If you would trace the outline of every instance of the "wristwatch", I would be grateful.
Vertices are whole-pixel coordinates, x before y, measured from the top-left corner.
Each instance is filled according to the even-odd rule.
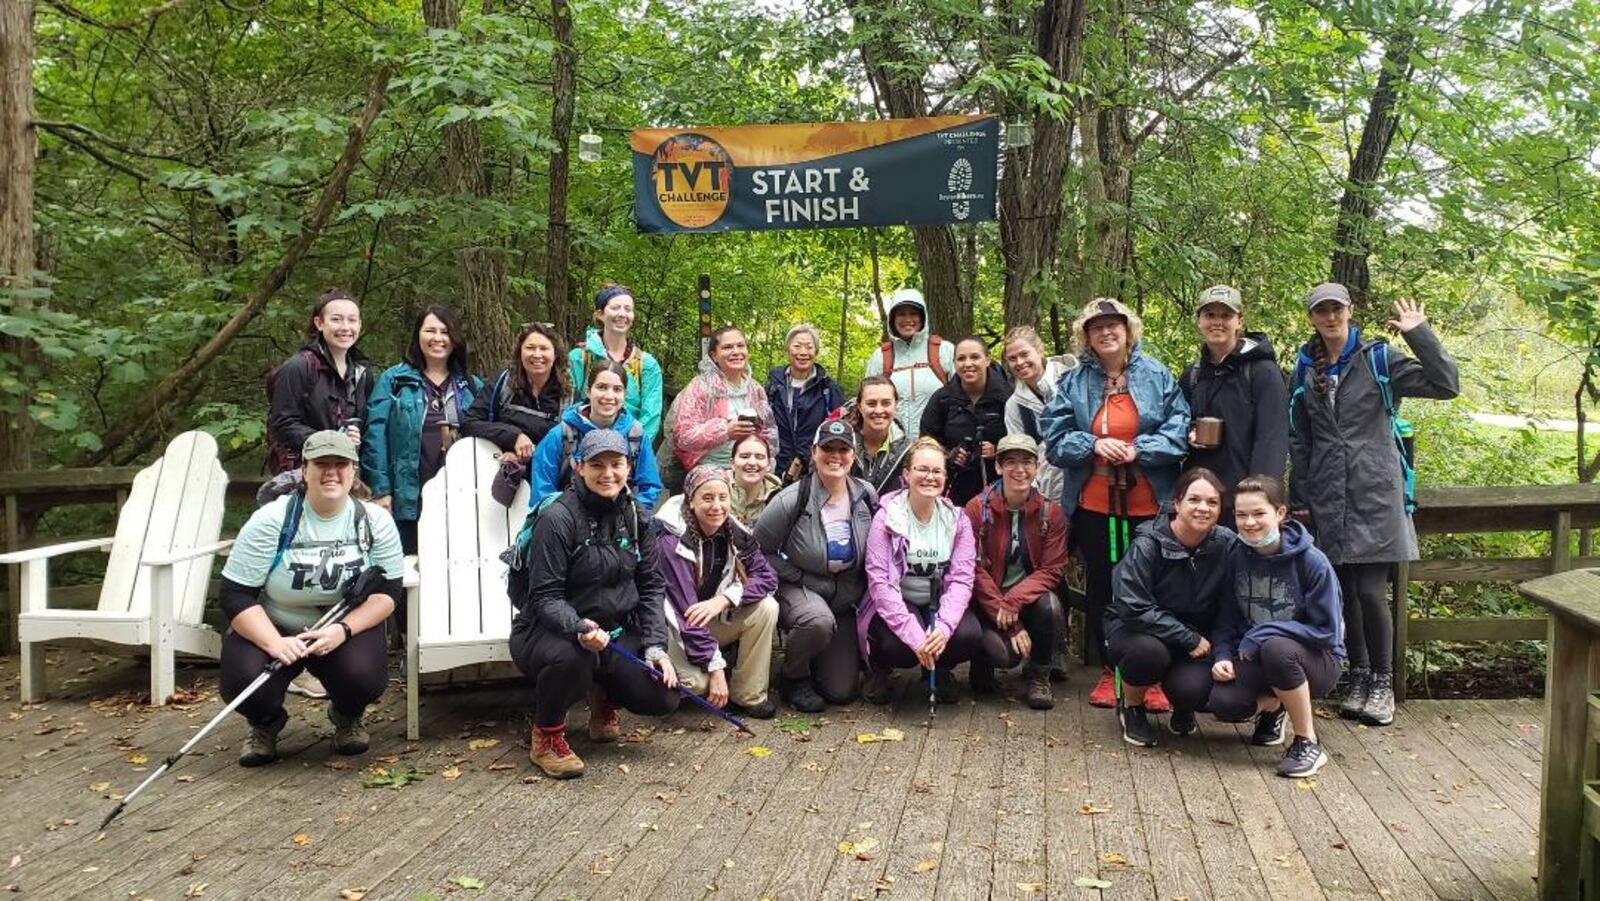
[[[344,635],[345,641],[349,641],[352,637],[352,631],[346,622],[342,621],[338,622],[338,624],[344,631]]]

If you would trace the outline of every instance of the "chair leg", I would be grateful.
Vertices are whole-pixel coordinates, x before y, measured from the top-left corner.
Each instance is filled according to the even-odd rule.
[[[46,686],[45,677],[45,654],[43,644],[25,641],[20,643],[21,655],[21,700],[26,703],[35,703],[43,700]]]
[[[420,738],[420,679],[416,671],[415,659],[408,654],[408,663],[406,677],[407,705],[407,740],[415,741]]]
[[[150,631],[151,706],[164,706],[175,690],[175,629],[173,619],[173,599],[175,591],[175,574],[173,565],[151,566]]]

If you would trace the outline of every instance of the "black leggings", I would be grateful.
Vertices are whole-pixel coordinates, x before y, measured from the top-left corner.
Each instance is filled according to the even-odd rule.
[[[332,706],[345,717],[359,717],[366,707],[381,697],[388,683],[385,631],[381,625],[355,634],[349,640],[326,655],[307,657],[293,665],[282,667],[236,709],[254,726],[267,726],[282,716],[284,699],[289,683],[304,670],[308,670],[323,683]],[[224,701],[231,701],[256,678],[273,658],[238,633],[230,630],[223,640],[220,664],[219,691]]]
[[[1187,649],[1172,647],[1152,635],[1122,630],[1109,640],[1108,655],[1111,663],[1119,668],[1125,685],[1148,687],[1159,683],[1175,710],[1193,712],[1207,709],[1208,698],[1213,689],[1210,655],[1197,659],[1190,657]]]
[[[595,652],[582,648],[574,639],[542,632],[515,631],[511,636],[510,649],[514,664],[535,686],[535,722],[537,726],[551,727],[563,724],[568,710],[597,683],[612,703],[640,715],[661,716],[674,712],[680,700],[677,692],[666,687],[634,663],[609,650]],[[625,633],[614,643],[641,657],[639,638]]]
[[[1033,603],[1022,606],[1018,616],[1019,623],[1033,642],[1028,661],[1031,667],[1048,667],[1059,640],[1065,631],[1065,619],[1060,602],[1054,592],[1046,592]],[[985,618],[982,623],[983,629],[982,644],[983,656],[992,666],[1007,669],[1017,666],[1022,660],[1004,634]]]
[[[878,671],[919,666],[914,650],[906,645],[893,633],[882,619],[874,616],[868,628],[868,661],[871,668]],[[980,652],[982,631],[973,609],[969,605],[937,663],[938,670],[947,671],[959,664],[974,659]]]
[[[1352,668],[1370,668],[1374,673],[1390,674],[1393,668],[1393,619],[1389,601],[1388,580],[1391,563],[1348,563],[1335,566],[1343,598],[1343,612],[1346,629],[1345,639]]]
[[[1219,719],[1231,722],[1243,722],[1255,715],[1259,698],[1272,696],[1275,691],[1288,691],[1309,684],[1311,698],[1325,697],[1337,681],[1340,673],[1340,663],[1328,649],[1311,647],[1294,638],[1276,635],[1262,642],[1251,659],[1234,659],[1235,680],[1216,683],[1210,691],[1209,710]]]
[[[1073,514],[1070,532],[1072,543],[1083,561],[1085,585],[1085,621],[1084,652],[1088,662],[1108,666],[1103,627],[1104,613],[1111,600],[1113,563],[1110,558],[1110,539],[1107,515],[1092,512],[1079,507]],[[1130,517],[1126,531],[1128,545],[1140,525],[1155,517]],[[1126,551],[1125,544],[1120,549]]]

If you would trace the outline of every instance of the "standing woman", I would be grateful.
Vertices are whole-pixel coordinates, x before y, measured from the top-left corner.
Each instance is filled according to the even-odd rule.
[[[1185,451],[1189,413],[1178,384],[1164,365],[1140,351],[1142,320],[1119,301],[1103,297],[1088,303],[1074,324],[1074,337],[1080,352],[1078,367],[1068,370],[1040,416],[1047,459],[1062,470],[1061,506],[1069,518],[1071,540],[1082,559],[1085,573],[1086,651],[1102,665],[1102,676],[1089,696],[1092,706],[1115,707],[1116,693],[1112,672],[1106,664],[1102,626],[1111,596],[1111,569],[1125,553],[1138,526],[1156,516],[1162,503],[1170,501]],[[1161,690],[1152,691],[1148,708],[1157,713],[1167,709]]]
[[[743,526],[753,529],[756,521],[769,502],[783,486],[772,470],[771,459],[768,446],[760,435],[752,435],[734,443],[730,490],[733,515]],[[809,438],[807,455],[809,463]]]
[[[332,289],[321,295],[313,306],[302,347],[269,374],[268,468],[273,475],[300,467],[300,448],[312,433],[324,430],[344,430],[359,448],[371,384],[369,361],[356,346],[363,325],[359,305],[352,295],[340,289]]]
[[[991,361],[987,348],[981,339],[974,336],[957,341],[955,352],[956,377],[934,394],[923,413],[920,434],[934,439],[951,450],[951,473],[950,488],[952,502],[959,508],[1000,478],[994,462],[996,443],[1006,434],[1005,409],[1012,387],[1002,368]]]
[[[559,420],[562,410],[572,401],[572,389],[565,372],[557,364],[563,352],[565,342],[549,323],[528,323],[520,328],[516,341],[516,358],[479,394],[467,412],[462,428],[463,436],[487,438],[500,449],[502,463],[528,464],[539,442]]]
[[[674,446],[679,461],[686,471],[704,463],[725,467],[731,464],[733,443],[753,434],[761,434],[770,446],[776,446],[778,433],[765,391],[749,374],[748,349],[745,335],[737,327],[725,326],[712,333],[709,342],[711,367],[690,381],[674,404],[678,410],[674,428]]]
[[[359,459],[354,441],[343,431],[326,430],[313,433],[303,445],[304,481],[300,490],[256,509],[237,537],[222,573],[219,606],[231,625],[222,643],[219,690],[225,700],[233,700],[275,659],[283,666],[237,709],[251,726],[237,762],[244,767],[260,766],[277,760],[277,738],[288,721],[282,702],[291,680],[308,671],[321,680],[330,701],[327,713],[335,728],[331,747],[339,754],[364,754],[371,739],[361,722],[364,710],[381,696],[388,682],[384,623],[402,592],[402,550],[392,519],[382,507],[351,497]],[[344,588],[370,566],[380,567],[386,579],[379,590],[360,600],[339,623],[318,629],[312,627],[341,597]]]
[[[373,493],[373,501],[392,513],[406,554],[416,554],[421,487],[442,468],[445,453],[455,438],[476,395],[483,389],[482,381],[468,371],[468,348],[455,313],[449,307],[437,304],[426,307],[418,317],[404,361],[384,371],[378,379],[368,405],[367,439],[362,448],[362,478]]]
[[[769,373],[766,388],[769,405],[773,412],[778,427],[778,452],[775,469],[784,483],[792,482],[805,472],[810,462],[810,441],[817,427],[827,415],[843,403],[843,391],[816,360],[820,345],[820,335],[815,326],[805,322],[789,329],[784,342],[790,364],[772,368]]]
[[[850,406],[850,418],[857,434],[853,474],[869,482],[880,496],[899,486],[897,482],[904,468],[904,461],[912,442],[897,419],[898,401],[895,385],[888,376],[869,376],[863,379]]]
[[[641,715],[662,716],[677,709],[677,676],[668,655],[663,579],[655,559],[656,547],[643,530],[644,515],[625,491],[629,475],[625,438],[611,429],[596,429],[585,435],[578,448],[575,483],[537,517],[529,546],[527,594],[511,600],[516,607],[509,644],[513,662],[535,688],[535,713],[529,759],[551,778],[566,779],[583,775],[584,763],[569,747],[565,736],[567,711],[588,694],[590,739],[596,743],[615,742],[620,735],[619,705]],[[613,641],[659,670],[655,677],[606,648]]]
[[[733,710],[760,719],[772,719],[776,709],[768,693],[773,645],[779,610],[776,599],[777,577],[748,530],[731,515],[730,483],[725,470],[703,465],[686,475],[684,494],[672,497],[657,515],[657,564],[662,570],[668,602],[669,651],[683,684],[718,707],[731,704]],[[737,661],[729,665],[723,650],[737,645]]]
[[[1351,300],[1344,285],[1329,282],[1311,289],[1306,301],[1315,335],[1301,347],[1291,383],[1290,413],[1291,505],[1297,516],[1308,517],[1319,547],[1334,565],[1341,583],[1351,672],[1341,715],[1372,725],[1388,725],[1393,719],[1393,621],[1386,588],[1391,565],[1418,558],[1418,547],[1410,512],[1410,464],[1402,455],[1398,406],[1403,397],[1450,399],[1459,393],[1457,365],[1428,324],[1421,305],[1403,301],[1395,303],[1397,319],[1389,321],[1417,357],[1408,357],[1382,340],[1364,341],[1351,322]],[[1379,377],[1387,373],[1387,393]]]
[[[621,364],[605,361],[589,367],[586,389],[587,403],[570,405],[563,413],[561,426],[550,430],[538,443],[530,470],[530,506],[535,507],[569,487],[572,479],[572,456],[583,436],[598,428],[612,429],[625,437],[630,469],[629,485],[636,501],[647,511],[654,509],[662,490],[653,449],[643,434],[642,428],[625,408],[626,375]]]
[[[1028,326],[1016,326],[1006,333],[1003,348],[1003,360],[1012,377],[1013,391],[1005,406],[1006,434],[1026,434],[1042,447],[1045,441],[1039,419],[1044,407],[1055,394],[1057,384],[1065,373],[1079,364],[1077,358],[1070,355],[1047,357],[1043,342],[1036,330]],[[1035,487],[1048,498],[1056,500],[1061,496],[1062,476],[1060,468],[1040,459]]]
[[[873,519],[867,550],[867,595],[857,612],[857,638],[868,673],[863,695],[870,703],[886,703],[891,695],[893,668],[919,667],[932,674],[939,701],[947,703],[957,699],[952,668],[979,655],[982,631],[971,605],[976,559],[976,547],[971,522],[946,496],[946,451],[935,439],[923,435],[913,444],[905,471],[907,488],[887,494]]]
[[[588,328],[584,343],[569,353],[570,385],[587,385],[587,371],[596,362],[610,361],[621,364],[627,376],[625,406],[634,419],[640,422],[647,444],[653,444],[661,428],[663,407],[663,381],[661,367],[656,359],[633,344],[628,334],[635,318],[633,294],[628,287],[609,283],[597,292],[595,300],[595,325]]]
[[[927,305],[921,292],[912,288],[900,288],[889,298],[888,327],[890,336],[865,363],[864,377],[885,376],[891,378],[897,391],[898,419],[913,440],[918,436],[924,408],[935,392],[945,384],[954,368],[954,348],[932,332],[928,317]]]

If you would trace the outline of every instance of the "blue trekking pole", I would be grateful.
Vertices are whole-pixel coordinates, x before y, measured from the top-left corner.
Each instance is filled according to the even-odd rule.
[[[754,736],[754,732],[742,721],[705,700],[696,693],[684,687],[680,682],[675,689],[680,695],[689,699],[732,725],[741,732]],[[617,643],[616,639],[621,637],[623,631],[620,627],[609,632],[613,640],[607,644],[607,648],[647,672],[659,682],[664,682],[661,672],[653,666]]]

